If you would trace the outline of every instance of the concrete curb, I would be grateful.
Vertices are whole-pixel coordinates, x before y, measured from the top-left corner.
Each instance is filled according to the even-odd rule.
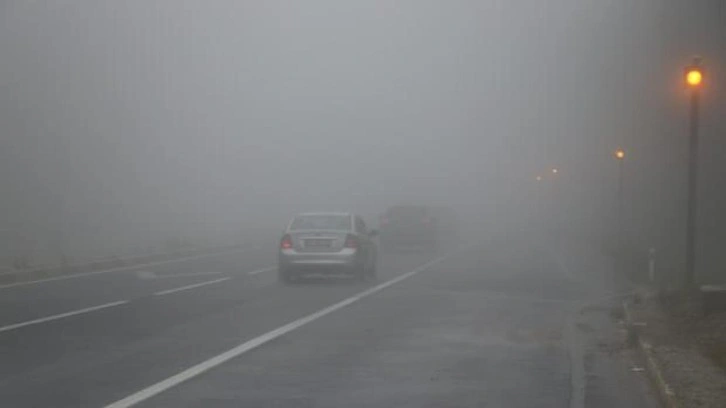
[[[650,380],[655,387],[659,398],[664,406],[668,408],[680,408],[673,390],[665,380],[662,371],[657,362],[651,345],[642,339],[639,334],[637,328],[632,319],[627,302],[623,300],[622,305],[625,322],[628,333],[628,338],[634,340],[636,349],[644,360],[647,366],[646,372]]]

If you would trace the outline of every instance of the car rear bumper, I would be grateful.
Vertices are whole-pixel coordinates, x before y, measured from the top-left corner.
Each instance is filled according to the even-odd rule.
[[[294,250],[283,250],[279,252],[278,264],[281,269],[298,273],[343,274],[353,273],[360,264],[358,252],[350,249],[345,249],[341,251],[333,253],[312,253],[298,252]]]

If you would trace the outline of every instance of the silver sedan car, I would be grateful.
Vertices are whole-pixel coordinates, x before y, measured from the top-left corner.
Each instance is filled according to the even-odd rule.
[[[361,216],[349,213],[303,213],[293,218],[286,229],[279,244],[278,271],[279,280],[283,283],[289,283],[308,275],[347,275],[362,281],[375,279],[378,251],[373,238],[377,235],[377,231],[368,229]]]

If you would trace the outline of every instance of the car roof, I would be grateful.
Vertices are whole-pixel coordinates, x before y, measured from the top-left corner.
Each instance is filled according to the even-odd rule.
[[[349,212],[304,212],[306,213],[301,213],[296,215],[296,217],[305,216],[319,216],[323,215],[328,216],[352,216],[353,214]]]
[[[352,217],[354,214],[347,212],[306,212],[304,213],[300,213],[294,216],[290,221],[287,228],[289,230],[296,219],[300,217],[313,216],[331,216]]]
[[[418,205],[412,204],[414,205],[397,205],[389,207],[388,207],[386,211],[407,211],[414,210],[418,211],[423,210],[430,210],[430,207],[426,205]]]

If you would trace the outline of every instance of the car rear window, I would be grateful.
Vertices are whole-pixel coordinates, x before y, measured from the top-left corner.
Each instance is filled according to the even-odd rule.
[[[292,223],[290,229],[293,230],[351,230],[351,217],[346,215],[303,215],[295,218]]]

